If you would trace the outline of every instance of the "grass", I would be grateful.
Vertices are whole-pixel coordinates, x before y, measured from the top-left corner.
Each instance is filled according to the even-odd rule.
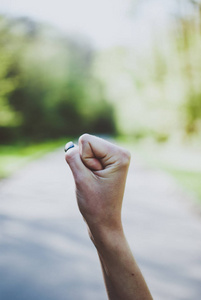
[[[168,172],[184,187],[190,191],[194,192],[197,196],[201,204],[201,172],[192,171],[178,170],[171,169],[169,170],[167,169]]]
[[[57,148],[61,146],[64,146],[66,142],[68,139],[64,138],[66,139],[61,139],[52,141],[48,141],[40,143],[27,145],[22,143],[21,144],[7,145],[0,145],[0,179],[5,178],[11,175],[17,170],[22,167],[29,162],[35,159],[39,158],[47,153],[52,151]]]
[[[169,173],[173,177],[174,177],[178,184],[195,195],[201,205],[201,161],[200,148],[195,148],[188,145],[183,145],[176,143],[164,143],[158,144],[150,141],[133,142],[128,140],[124,140],[120,142],[122,142],[130,151],[134,153],[138,156],[149,165],[154,168],[158,168]]]

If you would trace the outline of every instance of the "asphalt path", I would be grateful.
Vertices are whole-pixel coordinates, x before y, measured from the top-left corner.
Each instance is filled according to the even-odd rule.
[[[101,270],[96,251],[88,237],[85,224],[77,208],[74,192],[74,184],[71,173],[65,162],[63,149],[59,149],[38,160],[31,163],[11,177],[0,182],[0,300],[103,300],[107,298],[102,278]],[[201,299],[201,218],[190,195],[180,189],[170,176],[148,167],[138,160],[133,154],[127,182],[123,208],[123,220],[126,234],[132,250],[153,295],[154,299],[165,300],[196,300]]]

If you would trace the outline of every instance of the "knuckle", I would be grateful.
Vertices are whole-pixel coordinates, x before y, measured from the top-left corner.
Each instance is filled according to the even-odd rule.
[[[130,152],[127,150],[123,149],[120,154],[120,162],[121,166],[126,167],[128,167],[130,162],[131,156]]]
[[[89,140],[89,137],[90,135],[86,133],[84,133],[84,134],[80,136],[79,141],[80,142],[82,143]]]

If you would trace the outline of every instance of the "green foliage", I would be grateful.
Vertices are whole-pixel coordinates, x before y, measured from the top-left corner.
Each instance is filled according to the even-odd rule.
[[[165,28],[157,28],[155,22],[151,28],[151,36],[148,47],[146,43],[132,48],[118,47],[101,52],[96,59],[96,71],[97,75],[106,85],[107,96],[115,107],[115,115],[118,121],[118,129],[121,134],[132,136],[139,139],[149,136],[161,143],[175,137],[181,139],[195,137],[201,137],[201,55],[201,15],[200,4],[194,4],[189,11],[189,0],[178,1],[178,7],[171,16],[171,20]],[[143,9],[145,1],[135,1],[135,12],[138,7]]]
[[[0,126],[11,126],[17,124],[19,121],[19,117],[12,108],[9,103],[8,98],[12,91],[16,89],[18,83],[17,76],[11,72],[14,64],[15,64],[15,59],[12,47],[12,33],[10,33],[8,24],[4,18],[0,17]]]
[[[106,133],[110,134],[115,132],[115,125],[112,106],[105,101],[104,90],[93,73],[92,65],[94,53],[90,46],[83,41],[77,41],[64,36],[52,28],[41,26],[27,19],[11,20],[3,18],[1,19],[8,24],[7,29],[7,33],[11,39],[4,41],[4,35],[0,33],[0,49],[3,53],[0,57],[0,81],[3,87],[2,90],[3,95],[0,99],[0,108],[3,115],[7,122],[0,123],[0,130],[1,142],[8,141],[14,137],[29,140],[42,140],[48,138],[57,138],[62,136],[75,135],[81,134],[85,131]],[[21,50],[11,54],[6,50],[12,43],[14,47]],[[0,22],[0,30],[4,31]],[[10,113],[10,119],[7,117]],[[8,130],[9,126],[13,128]]]
[[[186,132],[189,134],[197,132],[201,129],[199,122],[201,119],[201,91],[200,94],[196,94],[196,93],[197,92],[193,91],[187,96],[186,107]]]
[[[0,24],[0,130],[1,142],[22,136],[23,138],[39,140],[52,137],[56,138],[65,135],[77,135],[86,131],[112,134],[116,132],[140,139],[149,136],[159,142],[164,142],[173,137],[188,138],[201,135],[201,62],[200,58],[201,48],[200,30],[201,24],[200,4],[187,0],[178,2],[178,8],[171,20],[168,27],[160,31],[154,25],[151,31],[153,35],[148,48],[143,45],[132,48],[121,46],[95,52],[85,40],[78,40],[67,37],[54,29],[34,22],[28,19],[10,20],[2,17]],[[134,1],[135,12],[142,5],[145,1]],[[189,11],[189,2],[194,3]]]

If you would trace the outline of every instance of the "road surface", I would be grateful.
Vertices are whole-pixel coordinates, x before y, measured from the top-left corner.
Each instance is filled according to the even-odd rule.
[[[11,177],[0,182],[0,300],[103,300],[107,298],[103,283],[101,271],[96,251],[88,237],[85,224],[77,208],[74,192],[74,185],[71,173],[65,162],[63,149],[59,149],[36,161],[31,163]],[[169,176],[157,170],[151,169],[140,162],[133,156],[128,176],[123,209],[123,220],[127,237],[137,261],[140,266],[155,300],[197,300],[201,298],[201,218],[191,200],[189,195],[182,191]]]

